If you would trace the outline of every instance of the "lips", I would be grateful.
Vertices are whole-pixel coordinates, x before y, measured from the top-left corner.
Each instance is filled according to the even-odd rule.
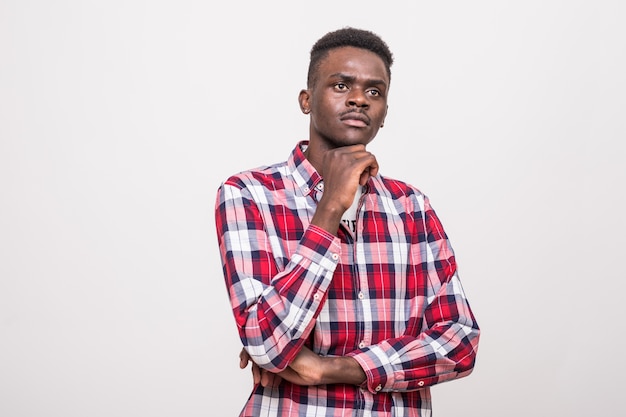
[[[368,116],[363,113],[352,111],[342,115],[340,118],[341,121],[351,126],[360,127],[368,126],[370,124],[370,120]]]

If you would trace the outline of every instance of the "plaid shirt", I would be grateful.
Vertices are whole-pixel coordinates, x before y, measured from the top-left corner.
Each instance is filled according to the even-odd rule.
[[[241,414],[249,416],[431,416],[430,385],[468,375],[473,370],[479,337],[479,330],[459,281],[454,255],[442,226],[428,200],[420,191],[405,183],[380,176],[371,177],[360,201],[355,234],[340,226],[337,237],[310,223],[323,190],[322,178],[304,156],[307,141],[298,144],[286,162],[237,174],[227,179],[218,189],[216,205],[216,226],[225,279],[240,338],[255,363],[268,370],[276,372],[285,369],[304,345],[323,356],[352,356],[362,367],[368,379],[362,386],[343,384],[300,386],[283,380],[277,388],[266,388],[256,385]]]

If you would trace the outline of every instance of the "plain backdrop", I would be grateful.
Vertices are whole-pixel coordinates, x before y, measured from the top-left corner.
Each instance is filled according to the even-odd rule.
[[[462,282],[483,332],[475,371],[470,377],[433,387],[435,417],[624,416],[625,280],[623,265],[625,244],[626,4],[622,1],[329,1],[303,2],[119,0],[0,0],[0,415],[4,417],[197,416],[237,416],[252,387],[250,371],[238,369],[239,340],[227,298],[216,242],[213,208],[217,187],[230,173],[286,159],[296,141],[308,138],[308,119],[298,111],[297,94],[305,85],[309,48],[324,33],[347,25],[372,30],[385,38],[395,56],[386,124],[370,147],[380,162],[382,174],[411,182],[429,196],[444,225],[458,257]]]

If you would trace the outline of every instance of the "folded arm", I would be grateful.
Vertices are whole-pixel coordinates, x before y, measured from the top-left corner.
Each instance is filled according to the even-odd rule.
[[[395,338],[388,339],[350,354],[362,366],[367,376],[366,386],[371,391],[411,391],[453,379],[469,375],[473,369],[477,352],[480,331],[459,279],[454,254],[440,221],[430,206],[429,200],[425,197],[423,226],[426,232],[424,248],[418,271],[424,271],[424,284],[428,289],[423,303],[424,309],[415,309],[413,320],[422,324],[420,329],[410,330]]]
[[[316,226],[308,226],[283,270],[279,270],[265,225],[265,219],[247,189],[238,184],[226,182],[218,191],[216,206],[216,221],[218,240],[225,278],[233,311],[242,343],[254,362],[261,367],[274,372],[283,371],[299,352],[314,326],[315,320],[323,304],[326,292],[339,258],[340,248],[338,240]]]

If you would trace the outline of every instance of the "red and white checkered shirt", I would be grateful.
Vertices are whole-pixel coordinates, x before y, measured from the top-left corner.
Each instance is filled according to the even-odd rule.
[[[406,183],[381,176],[371,177],[359,204],[355,234],[341,226],[337,236],[310,224],[323,190],[323,180],[303,154],[308,143],[300,142],[286,162],[233,175],[219,187],[216,204],[216,226],[225,279],[235,319],[242,342],[255,363],[269,371],[280,371],[286,368],[304,345],[323,356],[352,356],[364,369],[368,380],[361,386],[343,384],[300,386],[283,380],[278,387],[268,388],[256,385],[240,416],[431,416],[430,385],[468,375],[473,370],[479,339],[479,330],[459,280],[454,255],[442,226],[424,194]]]

